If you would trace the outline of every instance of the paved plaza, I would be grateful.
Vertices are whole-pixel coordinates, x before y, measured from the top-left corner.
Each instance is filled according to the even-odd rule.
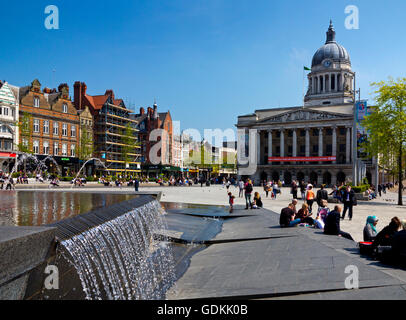
[[[245,210],[244,198],[238,198],[238,188],[230,187],[230,191],[236,196],[235,210],[230,216],[221,218],[227,210],[228,200],[226,188],[220,185],[183,187],[161,187],[153,183],[141,186],[140,191],[144,193],[162,191],[160,202],[165,202],[168,213],[168,236],[183,243],[195,243],[188,252],[188,263],[177,266],[181,273],[176,284],[167,294],[167,298],[173,300],[211,298],[278,299],[406,299],[406,271],[388,266],[366,257],[360,256],[357,243],[340,237],[324,235],[321,230],[301,227],[283,229],[279,228],[279,211],[292,200],[288,188],[283,188],[282,193],[277,200],[266,199],[262,188],[255,186],[254,191],[260,192],[264,203],[264,209]],[[380,219],[379,229],[385,226],[394,215],[402,219],[406,216],[405,209],[396,205],[396,193],[389,192],[380,199],[372,201],[360,201],[355,210],[353,220],[342,222],[342,229],[352,234],[356,241],[362,240],[362,231],[367,215],[377,215]],[[357,266],[359,274],[359,290],[346,290],[345,280],[348,275],[344,272],[348,266]],[[81,192],[134,192],[133,188],[104,187],[90,182],[85,188],[81,188]],[[208,209],[215,217],[195,215],[196,211],[188,212],[188,206],[178,207],[181,203],[221,206],[226,206]],[[72,190],[69,184],[62,184],[60,189],[48,189],[45,184],[39,185],[27,185],[30,190],[63,192]],[[21,190],[27,186],[20,185],[16,188]]]
[[[358,206],[354,207],[353,221],[348,221],[348,212],[346,220],[341,222],[341,226],[343,230],[351,234],[356,241],[362,241],[363,234],[362,234],[368,215],[376,215],[379,219],[378,230],[389,224],[391,218],[397,216],[401,219],[406,219],[406,206],[402,207],[397,205],[397,193],[389,191],[380,198],[370,201],[358,201]],[[162,191],[161,201],[168,202],[186,203],[228,206],[227,189],[221,185],[213,185],[209,187],[197,185],[190,187],[162,187],[155,183],[150,183],[146,184],[142,184],[139,191],[151,192]],[[283,207],[286,207],[292,199],[289,188],[283,188],[281,193],[275,201],[265,197],[265,193],[262,187],[254,187],[254,192],[258,191],[262,197],[264,208],[279,213]],[[89,190],[93,191],[96,189],[102,191],[111,190],[115,192],[123,192],[134,191],[134,188],[124,187],[120,188],[116,187],[112,187],[106,188],[99,184],[95,183],[89,183],[84,187],[79,188],[84,191]],[[31,183],[27,185],[17,185],[17,190],[48,189],[48,184],[39,184]],[[245,205],[245,198],[238,198],[239,189],[231,186],[229,190],[236,196],[235,205]],[[72,190],[70,184],[66,183],[61,183],[61,187],[48,190]],[[330,203],[328,208],[333,209],[334,204]],[[303,201],[299,198],[299,209]],[[317,203],[312,206],[317,209]],[[406,192],[404,199],[406,205]],[[73,190],[77,190],[76,186]],[[329,193],[332,191],[327,189]]]

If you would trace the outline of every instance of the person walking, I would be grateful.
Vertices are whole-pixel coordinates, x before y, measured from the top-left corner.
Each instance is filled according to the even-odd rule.
[[[350,185],[349,184],[343,194],[342,200],[344,204],[344,210],[342,216],[342,221],[343,219],[344,221],[347,210],[349,211],[349,218],[350,222],[352,220],[353,212],[353,206],[357,204],[355,196],[355,192],[352,189]]]
[[[301,197],[304,202],[305,200],[306,186],[304,182],[305,181],[301,181],[300,183],[300,187]]]
[[[244,181],[242,180],[240,180],[238,184],[239,190],[239,196],[240,198],[243,197],[244,193]]]
[[[322,186],[321,184],[321,189],[317,191],[317,195],[316,196],[317,202],[319,206],[320,208],[321,206],[321,201],[324,200],[328,201],[328,194],[327,190],[324,189],[325,187],[324,183]]]
[[[297,181],[293,181],[291,187],[291,192],[293,199],[297,199],[298,186],[296,182]]]
[[[246,208],[244,209],[248,210],[248,208],[252,209],[251,195],[253,190],[253,186],[251,181],[249,178],[247,182],[245,185],[245,192]]]
[[[380,197],[382,197],[382,186],[380,183],[378,186],[378,192]]]
[[[312,207],[315,197],[314,191],[313,190],[313,186],[310,184],[308,187],[308,191],[307,189],[305,197],[306,199],[306,203],[308,204],[309,208],[309,212],[312,213]]]
[[[135,192],[138,192],[139,190],[139,185],[140,183],[137,177],[134,182]]]

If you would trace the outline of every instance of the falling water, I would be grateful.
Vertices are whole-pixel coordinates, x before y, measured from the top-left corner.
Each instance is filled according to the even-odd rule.
[[[80,278],[83,289],[86,295],[86,299],[133,300],[150,300],[165,299],[165,293],[175,282],[174,262],[171,247],[164,242],[154,241],[154,234],[159,231],[167,229],[161,214],[162,209],[158,201],[152,201],[115,219],[93,228],[60,243],[69,254],[65,256],[74,266]]]

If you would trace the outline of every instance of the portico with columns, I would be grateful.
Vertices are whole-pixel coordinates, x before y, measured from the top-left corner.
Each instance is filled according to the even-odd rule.
[[[256,110],[254,113],[238,117],[237,129],[243,130],[246,134],[238,134],[239,138],[256,137],[256,161],[257,171],[249,177],[257,184],[265,180],[284,181],[287,186],[294,180],[300,180],[318,185],[324,184],[332,186],[343,182],[352,181],[353,154],[352,156],[354,90],[353,85],[354,73],[351,69],[351,64],[349,55],[345,48],[338,44],[335,39],[335,31],[331,21],[326,36],[326,43],[313,55],[311,71],[308,76],[308,89],[302,106],[282,108],[275,108]],[[367,168],[367,177],[369,171],[370,183],[376,184],[374,170],[376,165],[371,163]],[[250,130],[256,130],[256,136],[249,135]]]

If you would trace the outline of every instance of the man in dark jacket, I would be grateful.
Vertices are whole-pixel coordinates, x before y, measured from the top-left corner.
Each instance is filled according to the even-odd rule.
[[[137,177],[134,182],[135,192],[138,192],[139,186],[139,181]]]
[[[337,235],[341,236],[350,240],[354,240],[353,239],[350,234],[340,230],[340,214],[342,210],[342,208],[340,205],[336,205],[333,211],[332,211],[327,215],[324,230],[324,234],[329,235]]]
[[[316,197],[319,208],[321,205],[321,201],[324,200],[328,201],[328,194],[327,190],[324,189],[325,185],[321,185],[321,189],[317,191]]]
[[[343,193],[342,200],[344,204],[344,209],[342,217],[343,221],[345,218],[345,216],[348,209],[349,212],[349,218],[350,222],[352,220],[353,212],[353,206],[357,204],[356,203],[355,193],[352,189],[351,186],[348,185]]]
[[[301,219],[295,219],[294,203],[290,203],[288,207],[284,208],[281,210],[280,219],[280,226],[283,227],[293,227],[300,223],[301,223]]]
[[[390,222],[388,226],[384,227],[377,235],[372,245],[373,248],[377,248],[379,246],[391,246],[392,244],[392,237],[394,236],[401,226],[401,223],[398,217],[393,217]]]

